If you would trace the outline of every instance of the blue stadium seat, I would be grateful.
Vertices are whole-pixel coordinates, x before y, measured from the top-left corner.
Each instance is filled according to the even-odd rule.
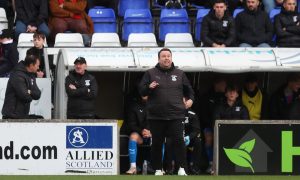
[[[116,18],[115,15],[114,10],[109,8],[93,8],[91,9],[90,9],[88,14],[91,18],[94,23],[94,32],[97,33],[113,33],[117,32]]]
[[[243,11],[245,10],[242,8],[238,8],[234,10],[233,14],[233,18],[235,18],[237,15],[238,14]]]
[[[272,24],[274,21],[274,17],[281,12],[281,9],[279,8],[274,8],[276,9],[272,9],[269,14],[270,20],[271,18]]]
[[[127,9],[147,9],[151,8],[149,6],[149,1],[147,0],[121,0],[119,1],[118,10],[118,15],[122,17],[124,16]]]
[[[122,39],[123,41],[127,41],[130,33],[153,33],[153,26],[152,17],[151,13],[149,9],[127,9],[125,13],[123,26],[122,31]]]
[[[159,40],[164,41],[167,33],[190,33],[190,21],[186,10],[184,9],[162,9],[161,11],[159,29]]]
[[[195,37],[196,41],[201,41],[200,35],[201,33],[201,24],[203,20],[203,17],[207,15],[209,13],[210,9],[198,9],[197,14],[196,22],[195,33]]]

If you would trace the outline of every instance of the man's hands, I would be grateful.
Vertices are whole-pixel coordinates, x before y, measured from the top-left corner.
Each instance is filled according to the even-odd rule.
[[[75,90],[77,89],[75,85],[71,84],[69,86],[70,89]]]
[[[142,133],[143,138],[147,138],[151,137],[151,133],[150,130],[144,129],[143,128]]]
[[[154,82],[150,83],[149,87],[150,89],[154,89],[159,86],[159,83],[155,82],[157,81],[152,81]]]
[[[37,27],[29,25],[28,24],[26,32],[33,33],[37,31]]]

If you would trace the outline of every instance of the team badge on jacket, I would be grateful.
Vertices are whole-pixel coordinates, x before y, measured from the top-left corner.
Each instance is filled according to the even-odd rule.
[[[227,27],[228,25],[228,21],[223,21],[223,27]]]
[[[85,86],[90,86],[90,80],[85,80]]]
[[[177,75],[171,75],[172,81],[177,81]]]

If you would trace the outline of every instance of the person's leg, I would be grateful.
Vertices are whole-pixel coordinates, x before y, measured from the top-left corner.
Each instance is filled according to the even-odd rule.
[[[203,154],[204,154],[203,149],[203,145],[200,137],[196,137],[191,140],[191,144],[193,148],[192,155],[193,167],[196,172],[200,172],[201,169],[205,169],[204,168],[203,166],[207,167],[207,160]]]
[[[50,31],[47,25],[45,24],[47,23],[43,23],[38,26],[38,31],[42,33],[47,37],[50,35]]]
[[[182,123],[182,120],[173,120],[168,123],[168,130],[167,130],[170,134],[170,138],[171,138],[173,143],[174,151],[176,162],[180,168],[187,168],[186,163],[186,149],[183,136],[184,126]]]
[[[247,43],[242,43],[238,46],[241,47],[251,47],[253,46]]]
[[[26,33],[27,29],[27,25],[25,24],[21,21],[17,21],[16,24],[15,33],[15,37],[17,41],[19,36],[21,33]]]
[[[258,47],[270,47],[270,45],[266,43],[262,43],[257,46]]]
[[[85,20],[81,19],[70,19],[68,20],[69,26],[69,30],[73,31],[77,33],[86,34],[88,34],[88,28]]]
[[[165,137],[165,133],[166,129],[165,126],[166,122],[161,120],[149,120],[151,135],[152,133],[152,137],[151,156],[151,163],[154,170],[162,170],[162,148],[164,141]]]
[[[141,137],[138,133],[134,132],[132,133],[131,134],[129,139],[128,150],[129,154],[130,168],[126,173],[129,174],[135,174],[137,173],[136,168],[137,151],[137,144],[142,144],[143,142],[142,138]]]
[[[53,25],[52,27],[51,25],[51,30],[50,39],[54,44],[56,34],[58,33],[62,33],[66,31],[67,29],[68,31],[68,21],[67,23],[66,18],[53,18],[51,22]]]

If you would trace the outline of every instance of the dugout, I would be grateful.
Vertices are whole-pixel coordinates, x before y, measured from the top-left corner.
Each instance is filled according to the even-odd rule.
[[[157,62],[157,53],[161,48],[72,48],[58,49],[48,48],[49,54],[53,54],[56,50],[57,56],[56,71],[54,81],[54,109],[53,118],[58,119],[64,119],[66,116],[66,108],[67,98],[64,87],[65,78],[74,65],[73,63],[76,58],[80,56],[85,57],[87,61],[88,69],[97,79],[99,90],[97,100],[97,114],[104,119],[124,119],[124,109],[126,96],[132,91],[136,83],[136,80],[140,78],[146,70],[153,67]],[[213,79],[216,74],[224,76],[227,80],[242,84],[246,72],[255,72],[259,78],[260,85],[269,95],[282,84],[285,82],[286,75],[290,72],[296,72],[300,70],[300,49],[294,48],[226,48],[222,49],[210,48],[171,48],[173,55],[173,60],[175,65],[186,72],[193,86],[197,93],[201,94],[207,90],[212,84]]]

